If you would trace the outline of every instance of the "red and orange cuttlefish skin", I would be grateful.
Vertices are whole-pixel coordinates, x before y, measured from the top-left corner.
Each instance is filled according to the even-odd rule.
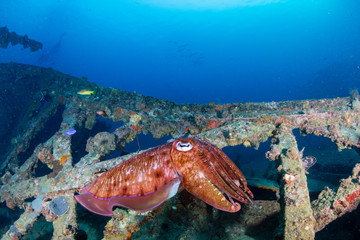
[[[195,196],[214,207],[221,210],[231,212],[235,212],[239,211],[241,207],[239,203],[234,201],[234,199],[240,202],[248,203],[253,195],[247,186],[247,183],[242,173],[236,166],[220,149],[213,145],[203,141],[191,138],[181,138],[138,155],[116,166],[103,174],[90,185],[83,188],[80,195],[75,196],[76,200],[87,209],[98,214],[108,216],[112,216],[112,210],[114,206],[120,206],[139,211],[143,211],[152,209],[158,206],[168,199],[174,196],[182,187]]]

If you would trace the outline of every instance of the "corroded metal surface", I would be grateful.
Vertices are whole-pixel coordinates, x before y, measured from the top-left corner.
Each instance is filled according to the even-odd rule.
[[[280,224],[282,227],[280,236],[286,239],[313,239],[314,233],[345,213],[356,208],[360,200],[359,187],[359,167],[355,167],[353,176],[343,180],[337,194],[326,188],[310,206],[305,172],[300,163],[301,157],[292,130],[299,129],[302,134],[312,134],[326,137],[335,142],[340,150],[345,148],[360,147],[360,102],[356,94],[346,98],[260,103],[208,104],[181,104],[114,89],[101,87],[82,79],[75,78],[52,70],[18,64],[2,64],[0,74],[1,79],[47,79],[38,91],[47,91],[52,100],[37,115],[25,114],[18,126],[13,136],[11,148],[1,164],[1,173],[0,202],[5,202],[9,208],[21,207],[25,211],[2,239],[16,238],[24,235],[41,213],[48,221],[53,222],[54,230],[53,239],[66,238],[72,239],[78,227],[75,204],[72,200],[77,191],[91,182],[103,172],[137,154],[133,153],[119,158],[101,161],[106,154],[100,151],[89,152],[76,163],[73,158],[74,154],[71,150],[74,143],[71,137],[66,135],[65,131],[72,128],[83,129],[91,129],[97,121],[97,114],[116,122],[122,121],[123,124],[112,133],[116,136],[116,148],[120,149],[135,138],[139,133],[151,133],[154,137],[159,138],[170,134],[175,138],[187,135],[212,143],[220,148],[242,144],[247,147],[258,148],[260,143],[272,139],[271,149],[266,156],[271,160],[277,161],[282,195],[280,202],[282,216]],[[107,225],[104,237],[110,239],[114,234],[130,238],[145,222],[149,222],[162,212],[161,208],[145,214],[124,210],[120,211],[119,216],[120,221],[113,219]],[[22,161],[19,156],[30,149],[35,137],[43,131],[49,119],[60,111],[62,117],[59,129],[42,143],[38,143],[28,158]],[[55,216],[48,208],[49,201],[63,195],[69,201],[69,210],[63,216]],[[31,200],[44,195],[41,212],[36,212],[31,219],[27,216],[35,211],[30,205]],[[36,178],[34,171],[39,165],[44,164],[50,169],[50,173]],[[96,95],[82,96],[75,94],[82,89],[90,89],[96,91]],[[27,109],[28,113],[40,108],[36,102]],[[245,222],[239,221],[239,225],[246,226]],[[228,240],[237,237],[230,234]],[[233,226],[228,228],[237,229]]]

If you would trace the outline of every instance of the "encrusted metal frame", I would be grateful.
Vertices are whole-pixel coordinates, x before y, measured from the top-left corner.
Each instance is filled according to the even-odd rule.
[[[336,143],[339,149],[360,147],[360,103],[358,94],[354,91],[351,97],[343,98],[259,103],[209,104],[181,104],[114,89],[101,87],[82,79],[75,78],[52,70],[22,65],[9,64],[8,69],[16,67],[17,71],[9,71],[12,75],[4,73],[2,77],[50,78],[47,89],[53,100],[38,116],[23,120],[23,124],[27,126],[25,132],[13,138],[11,150],[1,165],[0,203],[5,201],[9,208],[21,208],[25,211],[1,239],[16,239],[26,234],[41,214],[54,224],[53,239],[73,239],[77,226],[74,196],[80,189],[90,183],[103,172],[137,154],[133,153],[122,157],[104,161],[100,161],[102,153],[90,152],[74,165],[71,150],[72,139],[64,133],[70,128],[92,128],[96,121],[97,113],[114,121],[123,121],[124,125],[115,130],[117,147],[121,147],[133,140],[140,133],[151,133],[156,139],[170,134],[175,138],[187,135],[207,141],[221,148],[228,146],[244,145],[258,148],[259,144],[271,138],[271,148],[266,154],[268,159],[276,161],[280,182],[280,225],[277,232],[277,239],[314,239],[316,232],[322,229],[329,223],[346,213],[356,209],[360,201],[360,163],[354,167],[352,176],[342,180],[336,193],[327,187],[322,191],[317,200],[310,202],[306,176],[301,162],[302,154],[298,149],[297,142],[291,130],[298,129],[305,134],[313,134],[329,138]],[[119,238],[129,238],[133,232],[139,229],[141,221],[136,215],[149,216],[155,214],[150,212],[137,213],[129,210],[118,210],[115,218],[109,221],[105,233],[105,240],[116,233]],[[50,117],[55,114],[60,105],[64,108],[60,129],[44,143],[38,144],[31,156],[19,166],[19,154],[29,148],[31,140],[42,130]],[[68,210],[64,215],[56,216],[49,209],[49,200],[63,195],[68,201]],[[35,178],[33,172],[40,160],[52,170],[50,174]],[[35,211],[28,199],[39,198],[42,204],[41,210]],[[96,95],[85,96],[77,95],[77,91],[84,88],[94,90]]]

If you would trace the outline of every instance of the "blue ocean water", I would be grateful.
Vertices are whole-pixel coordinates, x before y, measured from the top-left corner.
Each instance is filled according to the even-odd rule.
[[[19,62],[49,67],[79,77],[85,76],[91,81],[107,87],[112,87],[178,102],[215,103],[258,101],[271,101],[349,96],[349,90],[360,87],[360,2],[356,0],[295,0],[291,1],[275,0],[230,0],[226,1],[174,0],[132,0],[110,1],[78,0],[71,1],[51,0],[45,1],[37,0],[0,0],[0,26],[5,26],[21,35],[27,34],[31,38],[43,43],[43,51],[31,52],[19,45],[0,50],[0,62]]]

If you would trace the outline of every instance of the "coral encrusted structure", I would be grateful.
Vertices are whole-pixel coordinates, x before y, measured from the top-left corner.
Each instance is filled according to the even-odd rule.
[[[310,200],[306,171],[302,166],[302,154],[292,130],[299,129],[303,135],[316,135],[331,139],[339,149],[360,148],[360,118],[357,94],[343,98],[261,103],[207,104],[182,104],[115,89],[102,87],[83,79],[73,77],[50,69],[14,63],[0,64],[0,81],[32,83],[29,103],[19,116],[19,120],[12,124],[7,152],[2,155],[0,170],[1,174],[0,201],[11,209],[20,209],[21,214],[5,231],[1,239],[19,239],[29,234],[33,226],[44,219],[53,224],[52,239],[74,239],[80,234],[87,219],[80,221],[81,209],[74,200],[74,195],[97,178],[101,173],[138,154],[142,151],[104,160],[104,156],[122,148],[128,143],[135,140],[138,134],[151,134],[155,139],[170,135],[175,138],[187,135],[213,144],[220,148],[239,145],[258,149],[260,144],[270,140],[271,146],[265,157],[276,162],[279,190],[279,200],[256,200],[246,206],[238,213],[226,215],[183,192],[152,211],[140,212],[116,208],[112,218],[106,218],[103,239],[156,239],[165,233],[174,234],[171,239],[190,239],[195,234],[214,239],[236,239],[266,223],[274,225],[275,232],[269,239],[314,239],[316,233],[341,216],[357,208],[360,201],[360,164],[355,165],[352,175],[343,179],[336,190],[325,188],[314,201]],[[99,117],[115,123],[122,123],[112,132],[101,132],[90,136],[86,134],[94,127]],[[75,148],[84,136],[87,152],[79,156],[84,149]],[[76,94],[84,88],[93,91],[97,94],[85,95]],[[65,134],[70,128],[78,131],[72,136]],[[260,193],[266,189],[259,188]]]

